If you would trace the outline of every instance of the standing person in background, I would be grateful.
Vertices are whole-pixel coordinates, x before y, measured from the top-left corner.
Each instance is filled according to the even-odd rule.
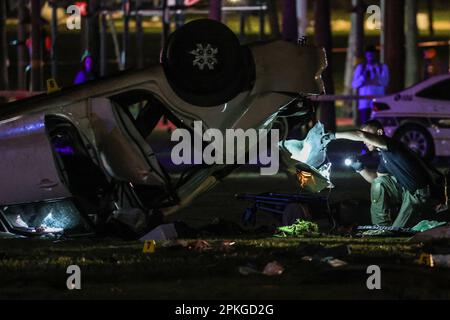
[[[86,50],[81,58],[82,68],[77,74],[74,80],[74,84],[79,84],[83,83],[87,81],[93,80],[96,78],[93,72],[93,60],[91,55],[89,51],[87,50]]]
[[[358,95],[381,95],[385,94],[385,88],[389,82],[389,71],[387,65],[378,62],[376,55],[376,48],[373,46],[368,46],[365,51],[365,61],[357,66],[354,72],[352,83],[352,87],[356,90]],[[359,118],[359,124],[363,124],[369,120],[371,115],[371,100],[359,100],[358,102]]]

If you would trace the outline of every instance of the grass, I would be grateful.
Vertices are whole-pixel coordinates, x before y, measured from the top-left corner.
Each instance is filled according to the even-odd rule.
[[[425,245],[409,243],[406,238],[372,239],[360,239],[326,236],[328,237],[283,239],[267,238],[237,238],[235,246],[226,252],[220,249],[221,239],[210,239],[211,250],[200,252],[183,248],[164,248],[158,243],[154,254],[142,254],[142,243],[110,240],[85,240],[81,242],[68,242],[54,243],[43,240],[0,240],[0,247],[0,298],[139,298],[162,299],[211,299],[218,298],[253,299],[344,298],[370,299],[385,298],[449,298],[450,274],[445,270],[433,269],[414,263]],[[299,244],[320,244],[327,247],[342,245],[350,246],[352,254],[344,259],[349,265],[339,268],[333,268],[325,263],[303,261],[299,252]],[[283,275],[270,277],[261,274],[241,275],[237,268],[250,264],[260,271],[269,261],[279,261],[285,268]],[[369,291],[366,287],[366,267],[372,264],[380,265],[382,272],[382,290]],[[66,267],[72,264],[80,265],[82,275],[82,290],[66,290]]]

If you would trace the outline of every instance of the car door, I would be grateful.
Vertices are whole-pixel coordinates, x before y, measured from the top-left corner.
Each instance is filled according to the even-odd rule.
[[[426,110],[426,114],[427,122],[430,126],[429,130],[431,133],[434,141],[435,153],[438,156],[450,156],[450,77],[441,77],[440,79],[429,86],[417,92],[416,96],[425,110]]]
[[[35,202],[70,197],[71,195],[61,175],[52,151],[52,147],[46,132],[45,120],[43,114],[33,114],[18,117],[0,122],[0,172],[1,176],[0,187],[0,204],[5,205]]]
[[[90,119],[96,138],[103,166],[110,175],[115,178],[124,181],[128,181],[136,185],[155,185],[163,187],[167,187],[167,182],[163,172],[157,161],[155,154],[148,144],[140,138],[134,127],[122,113],[121,108],[117,106],[109,98],[92,98],[90,101],[91,114]]]

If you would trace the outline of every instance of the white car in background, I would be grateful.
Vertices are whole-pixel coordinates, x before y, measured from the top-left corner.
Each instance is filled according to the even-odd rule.
[[[373,111],[372,118],[380,121],[384,126],[387,135],[398,139],[420,154],[423,158],[431,159],[436,156],[450,156],[450,74],[446,74],[433,77],[395,94],[380,98],[376,98],[372,102]]]

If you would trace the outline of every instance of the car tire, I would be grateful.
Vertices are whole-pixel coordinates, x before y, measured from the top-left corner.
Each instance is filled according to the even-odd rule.
[[[418,154],[423,158],[427,160],[432,160],[435,154],[434,143],[431,134],[424,128],[422,126],[413,124],[409,124],[399,128],[393,137],[395,138],[409,147],[412,150]]]
[[[236,97],[239,93],[250,89],[254,81],[254,62],[250,49],[245,46],[241,46],[237,37],[228,27],[221,23],[210,19],[199,19],[188,23],[171,34],[166,42],[161,56],[161,60],[166,77],[171,87],[178,96],[185,101],[196,106],[207,107],[221,105]]]

